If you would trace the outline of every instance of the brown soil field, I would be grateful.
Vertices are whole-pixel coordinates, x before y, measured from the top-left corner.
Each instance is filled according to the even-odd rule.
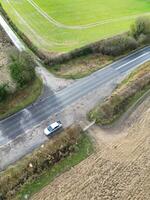
[[[14,88],[15,86],[15,85],[12,80],[10,76],[10,73],[8,67],[9,62],[9,58],[10,50],[11,52],[14,48],[11,44],[8,38],[0,26],[0,84],[7,83],[8,83],[11,88]]]
[[[33,196],[31,200],[117,200],[115,199],[124,200],[150,200],[150,96],[132,113],[130,117],[120,124],[120,125],[110,129],[102,129],[98,126],[94,126],[89,130],[89,134],[93,140],[95,147],[95,151],[92,155],[70,170],[58,177],[41,191]]]

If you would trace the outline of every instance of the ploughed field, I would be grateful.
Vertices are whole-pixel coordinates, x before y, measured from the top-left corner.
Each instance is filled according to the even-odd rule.
[[[136,17],[143,15],[148,15],[150,10],[150,0],[128,0],[124,1],[120,0],[76,0],[74,1],[66,0],[65,1],[59,0],[8,0],[0,0],[4,8],[9,16],[18,27],[22,31],[31,39],[36,46],[44,50],[48,50],[52,52],[65,52],[81,46],[94,41],[116,34],[126,31],[130,28],[129,27]]]
[[[33,196],[32,200],[103,200],[115,200],[113,199],[122,200],[150,200],[150,96],[134,112],[127,120],[125,120],[121,126],[113,128],[113,130],[105,129],[101,129],[98,127],[92,127],[90,131],[91,136],[96,140],[96,148],[95,153],[67,172],[58,177],[41,191]]]

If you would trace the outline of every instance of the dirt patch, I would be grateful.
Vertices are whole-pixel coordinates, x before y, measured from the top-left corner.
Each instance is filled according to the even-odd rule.
[[[11,44],[9,40],[5,34],[1,27],[0,28],[0,84],[6,83],[7,84],[13,89],[15,86],[14,82],[13,81],[10,76],[10,73],[8,68],[9,60],[9,52],[13,50],[13,46]]]
[[[60,90],[61,90],[74,82],[73,80],[68,80],[60,78],[55,77],[52,73],[51,73],[44,67],[38,63],[38,67],[36,67],[36,71],[42,79],[44,85],[48,87],[50,91],[52,91],[56,92]]]
[[[119,129],[107,130],[109,129],[102,129],[97,126],[91,128],[89,132],[95,142],[96,146],[95,153],[81,163],[59,177],[32,198],[32,200],[80,200],[80,199],[87,200],[93,200],[97,199],[104,200],[112,199],[127,200],[132,199],[136,200],[139,199],[150,200],[150,133],[150,96],[137,109],[122,125]]]

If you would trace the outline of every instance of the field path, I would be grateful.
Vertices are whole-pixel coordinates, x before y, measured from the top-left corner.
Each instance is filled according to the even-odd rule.
[[[114,199],[123,200],[149,200],[150,198],[150,128],[150,96],[146,101],[142,103],[126,122],[123,125],[117,134],[115,129],[110,132],[107,130],[103,130],[98,127],[92,127],[89,133],[95,141],[96,147],[95,153],[85,160],[70,170],[54,180],[51,184],[46,187],[32,198],[32,200],[97,200],[110,200]]]

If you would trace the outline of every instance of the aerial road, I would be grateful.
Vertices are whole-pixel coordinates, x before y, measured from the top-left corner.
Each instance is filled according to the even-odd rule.
[[[85,96],[92,91],[98,89],[103,88],[105,84],[113,80],[113,84],[117,84],[117,78],[125,76],[141,64],[149,60],[150,60],[150,47],[146,47],[137,51],[126,57],[125,57],[94,73],[89,76],[76,81],[67,87],[57,92],[52,92],[49,96],[38,101],[31,105],[25,109],[11,116],[6,119],[0,121],[0,145],[3,145],[14,139],[18,136],[22,134],[26,131],[37,125],[46,119],[53,114],[58,113],[69,105],[76,102],[79,99]],[[23,50],[24,48],[23,44],[11,29],[2,17],[0,15],[0,23],[9,36],[12,41],[16,46],[19,50]]]

